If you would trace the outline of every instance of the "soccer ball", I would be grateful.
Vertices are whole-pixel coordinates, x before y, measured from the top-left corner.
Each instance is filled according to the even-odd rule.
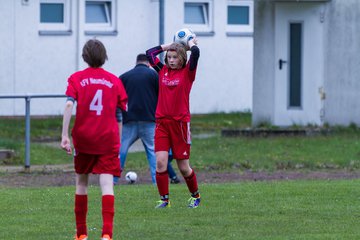
[[[179,43],[183,44],[184,46],[188,46],[188,41],[195,37],[196,36],[194,32],[191,29],[187,28],[183,28],[179,30],[174,34],[174,38],[173,41]]]
[[[137,174],[135,172],[131,171],[129,171],[125,176],[125,180],[130,184],[132,184],[136,182],[137,180]]]

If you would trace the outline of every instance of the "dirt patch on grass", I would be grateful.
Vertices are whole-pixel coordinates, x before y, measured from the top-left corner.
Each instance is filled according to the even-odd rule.
[[[268,172],[254,172],[250,171],[242,172],[220,172],[196,171],[199,184],[206,183],[221,183],[230,182],[253,181],[295,180],[300,179],[324,179],[328,180],[337,179],[353,179],[360,178],[360,171],[333,170],[319,171],[284,171]],[[43,187],[66,186],[70,186],[75,184],[75,175],[71,165],[52,165],[47,166],[32,166],[30,171],[24,171],[24,169],[20,167],[0,167],[0,187]],[[148,170],[143,172],[138,172],[138,182],[135,184],[151,184],[151,178]],[[98,185],[98,176],[94,175],[90,175],[90,184],[94,185]],[[123,176],[120,180],[119,184],[127,184]],[[181,178],[181,184],[184,184],[184,180]]]

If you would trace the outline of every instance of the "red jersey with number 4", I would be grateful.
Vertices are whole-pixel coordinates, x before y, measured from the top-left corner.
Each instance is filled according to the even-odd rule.
[[[189,100],[191,88],[194,81],[195,80],[196,70],[190,71],[189,66],[190,66],[189,61],[184,68],[180,69],[169,69],[165,64],[159,72],[159,92],[158,103],[156,111],[156,118],[171,118],[178,121],[182,121],[189,122],[190,118]]]
[[[76,114],[75,122],[72,131],[73,144],[77,152],[92,154],[106,154],[119,151],[120,143],[118,124],[116,118],[116,108],[118,107],[126,111],[127,109],[127,94],[121,82],[117,77],[101,68],[89,68],[75,73],[69,77],[66,95],[73,98],[77,101]]]

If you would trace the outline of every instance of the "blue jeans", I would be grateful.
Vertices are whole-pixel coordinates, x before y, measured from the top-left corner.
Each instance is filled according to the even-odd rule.
[[[155,122],[133,121],[127,123],[123,125],[122,131],[122,135],[120,151],[120,162],[122,170],[125,166],[126,158],[127,154],[130,147],[136,140],[141,139],[142,142],[145,149],[146,154],[149,166],[153,184],[156,184],[156,158],[154,150],[154,146]],[[118,179],[114,178],[114,183],[118,183]]]

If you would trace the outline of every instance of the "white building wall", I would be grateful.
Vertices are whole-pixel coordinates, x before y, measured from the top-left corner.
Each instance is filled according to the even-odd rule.
[[[15,7],[16,3],[10,0],[6,0],[6,2],[3,2],[0,6],[0,15],[2,18],[2,24],[0,24],[0,32],[2,37],[2,41],[0,49],[0,94],[7,93],[11,93],[15,92],[16,77],[15,64],[15,22],[16,24],[15,17]],[[14,109],[14,100],[10,100],[2,99],[0,103],[0,112],[3,112],[5,108],[8,109]]]
[[[360,124],[360,103],[359,99],[360,87],[360,83],[359,79],[360,73],[360,46],[359,42],[360,36],[360,27],[359,23],[360,17],[360,1],[356,0],[332,0],[328,5],[326,9],[325,23],[327,24],[326,59],[325,91],[326,95],[325,102],[324,121],[331,125],[348,125],[352,123]]]
[[[82,46],[86,41],[94,36],[84,34],[84,0],[71,1],[71,35],[39,35],[39,0],[29,0],[27,4],[23,5],[21,0],[3,0],[0,9],[0,15],[6,23],[0,25],[0,31],[4,37],[0,53],[0,95],[23,94],[61,94],[65,92],[68,76],[74,72],[86,67],[81,57]],[[213,36],[198,36],[201,53],[196,82],[191,93],[191,113],[225,112],[251,110],[252,106],[252,36],[226,36],[226,18],[227,0],[215,0],[213,4]],[[159,44],[159,0],[117,0],[117,35],[101,35],[95,36],[104,43],[107,49],[109,59],[103,67],[116,75],[120,75],[134,66],[136,55],[151,47]],[[175,31],[183,27],[183,1],[165,0],[165,42],[171,41]],[[62,115],[65,98],[51,99],[31,99],[31,115]],[[1,99],[0,115],[23,115],[25,111],[25,103],[24,99],[8,100]]]
[[[274,119],[274,114],[275,108],[274,104],[275,100],[274,83],[275,79],[274,62],[275,57],[274,28],[275,30],[274,21],[274,4],[269,0],[264,0],[255,2],[254,11],[254,58],[253,73],[254,71],[253,80],[253,98],[252,125],[256,126],[260,124],[269,123],[273,123]]]
[[[0,15],[6,14],[10,16],[4,19],[9,23],[0,25],[0,31],[7,37],[3,40],[6,47],[6,53],[0,55],[0,95],[6,95],[33,94],[56,94],[63,93],[66,86],[67,75],[76,70],[76,44],[74,35],[66,36],[40,36],[38,32],[39,12],[39,1],[29,1],[29,3],[24,5],[21,1],[6,0],[2,2],[0,9]],[[43,115],[46,114],[62,114],[64,103],[64,99],[33,99],[31,102],[31,113]],[[1,99],[0,115],[23,115],[25,112],[25,103],[24,99],[7,100]]]
[[[322,2],[324,11],[324,44],[325,48],[324,65],[324,109],[322,119],[325,124],[334,125],[348,125],[352,123],[360,125],[360,104],[359,100],[360,84],[359,78],[360,72],[360,59],[359,55],[360,47],[358,39],[360,38],[360,27],[359,23],[360,15],[360,1],[356,0],[340,0],[302,1],[292,0],[286,2],[293,2],[299,4],[307,2]],[[274,100],[274,69],[273,65],[274,53],[274,21],[275,17],[274,6],[277,0],[256,0],[254,8],[255,27],[254,36],[254,83],[252,125],[256,126],[262,123],[269,123],[273,124],[275,103]]]

